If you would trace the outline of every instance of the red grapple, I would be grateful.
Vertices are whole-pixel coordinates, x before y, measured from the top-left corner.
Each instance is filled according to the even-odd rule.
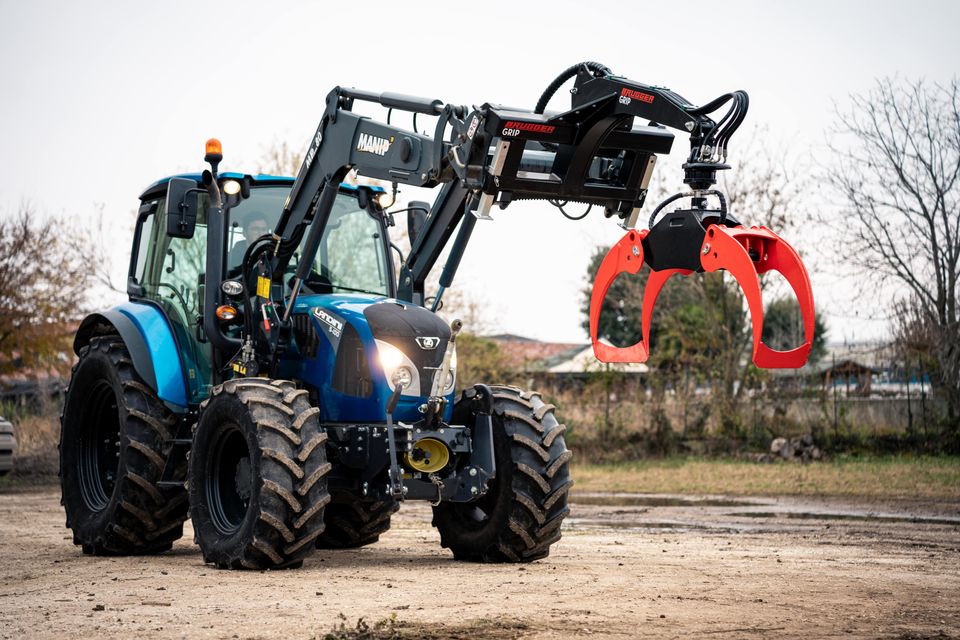
[[[713,224],[707,228],[700,251],[702,270],[710,272],[725,269],[737,280],[746,297],[752,320],[753,344],[752,360],[759,368],[799,368],[805,364],[811,348],[814,335],[814,303],[809,276],[798,254],[786,241],[765,227],[729,227]],[[651,270],[644,293],[642,308],[642,340],[630,347],[616,347],[598,342],[598,328],[601,305],[611,285],[620,273],[637,274],[644,262],[643,242],[648,230],[628,232],[606,255],[596,274],[590,305],[590,331],[595,355],[600,361],[613,363],[644,362],[649,356],[649,329],[656,300],[666,281],[675,274],[688,275],[693,272],[685,269]],[[768,271],[779,271],[791,286],[800,306],[804,329],[804,344],[789,351],[776,351],[762,342],[763,316],[763,303],[758,275]]]

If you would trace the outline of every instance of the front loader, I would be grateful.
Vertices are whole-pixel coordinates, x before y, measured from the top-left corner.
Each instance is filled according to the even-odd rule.
[[[456,559],[523,563],[545,557],[559,537],[571,483],[564,428],[538,394],[495,384],[476,384],[455,395],[459,320],[448,324],[436,316],[477,223],[520,199],[547,199],[566,215],[572,202],[600,208],[627,231],[600,266],[591,304],[591,332],[597,357],[605,361],[643,361],[649,353],[648,338],[630,347],[611,347],[596,340],[600,304],[617,274],[651,268],[643,309],[645,332],[659,288],[670,275],[725,269],[745,290],[754,325],[754,360],[758,366],[802,366],[812,341],[813,301],[806,272],[794,250],[770,230],[741,227],[713,186],[726,158],[727,143],[747,112],[747,94],[735,91],[698,108],[669,90],[628,80],[593,62],[570,67],[551,84],[533,111],[486,104],[471,109],[430,99],[336,87],[327,97],[324,113],[296,178],[218,172],[223,153],[217,140],[208,141],[205,172],[160,180],[141,194],[128,280],[129,301],[83,320],[73,345],[79,357],[67,394],[62,422],[60,471],[67,524],[84,553],[109,555],[157,553],[170,548],[188,515],[205,561],[225,569],[298,567],[313,548],[357,547],[377,541],[404,500],[428,500],[433,506],[433,524]],[[794,288],[805,316],[805,344],[790,352],[774,352],[760,341],[763,308],[756,274],[779,269]],[[668,127],[690,135],[690,153],[683,167],[690,190],[661,203],[643,231],[635,229],[657,156],[670,152],[674,138]],[[412,246],[395,273],[388,230],[398,213],[382,205],[394,201],[397,185],[439,188],[433,205],[412,204],[407,211]],[[548,103],[561,84],[573,79],[570,109],[547,113]],[[390,110],[384,123],[353,112],[357,101],[376,103]],[[393,190],[344,184],[349,173],[393,183]],[[449,244],[437,291],[426,291],[426,279]],[[681,196],[691,199],[690,207],[657,215]],[[418,131],[416,115],[434,118],[431,132]],[[414,115],[410,129],[392,124],[403,111]],[[726,105],[728,111],[717,123],[708,115]]]

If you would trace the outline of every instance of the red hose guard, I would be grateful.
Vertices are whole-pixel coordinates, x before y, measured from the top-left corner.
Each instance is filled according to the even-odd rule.
[[[786,241],[764,227],[732,228],[716,225],[709,225],[700,251],[702,268],[709,272],[725,269],[737,280],[746,297],[752,320],[753,343],[752,360],[759,368],[798,368],[805,364],[811,348],[814,335],[814,303],[809,276],[798,254]],[[644,263],[642,241],[649,232],[631,230],[605,256],[596,274],[590,302],[590,333],[595,355],[599,361],[614,363],[645,362],[649,356],[649,329],[655,302],[665,282],[674,274],[689,275],[692,271],[685,269],[669,269],[650,272],[642,304],[642,340],[630,347],[615,347],[598,341],[598,332],[600,309],[609,289],[619,273],[637,274]],[[779,271],[791,286],[798,300],[803,320],[805,343],[789,351],[773,350],[762,342],[763,304],[758,275],[768,271]]]

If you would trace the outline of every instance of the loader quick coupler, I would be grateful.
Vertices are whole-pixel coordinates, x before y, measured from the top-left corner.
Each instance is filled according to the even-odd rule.
[[[664,201],[651,216],[649,229],[628,231],[603,259],[595,277],[590,306],[590,332],[596,357],[605,363],[645,362],[650,354],[650,328],[655,302],[666,281],[674,275],[688,276],[694,273],[726,270],[735,278],[744,294],[751,315],[753,339],[752,360],[758,368],[799,368],[806,362],[814,336],[814,303],[809,276],[798,254],[787,242],[765,227],[744,227],[726,212],[725,200],[719,191],[696,191],[690,194],[679,194]],[[650,269],[643,296],[641,311],[642,340],[628,347],[618,347],[600,342],[598,338],[599,319],[602,303],[615,279],[622,273],[637,274],[645,263]],[[769,271],[779,271],[791,286],[800,307],[804,330],[804,344],[790,351],[776,351],[762,342],[763,320],[763,299],[758,276]],[[695,204],[702,204],[708,194],[721,198],[721,207],[718,211],[701,208],[678,209],[655,221],[656,214],[667,204],[682,197],[692,197]]]

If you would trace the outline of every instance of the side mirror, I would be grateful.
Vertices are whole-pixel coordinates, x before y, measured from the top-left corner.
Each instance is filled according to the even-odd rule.
[[[199,207],[198,189],[196,182],[190,179],[178,178],[173,178],[169,181],[166,199],[167,233],[168,237],[188,239],[193,238]]]
[[[430,209],[430,203],[422,201],[410,201],[408,205],[407,218],[407,228],[412,248],[425,225]]]

